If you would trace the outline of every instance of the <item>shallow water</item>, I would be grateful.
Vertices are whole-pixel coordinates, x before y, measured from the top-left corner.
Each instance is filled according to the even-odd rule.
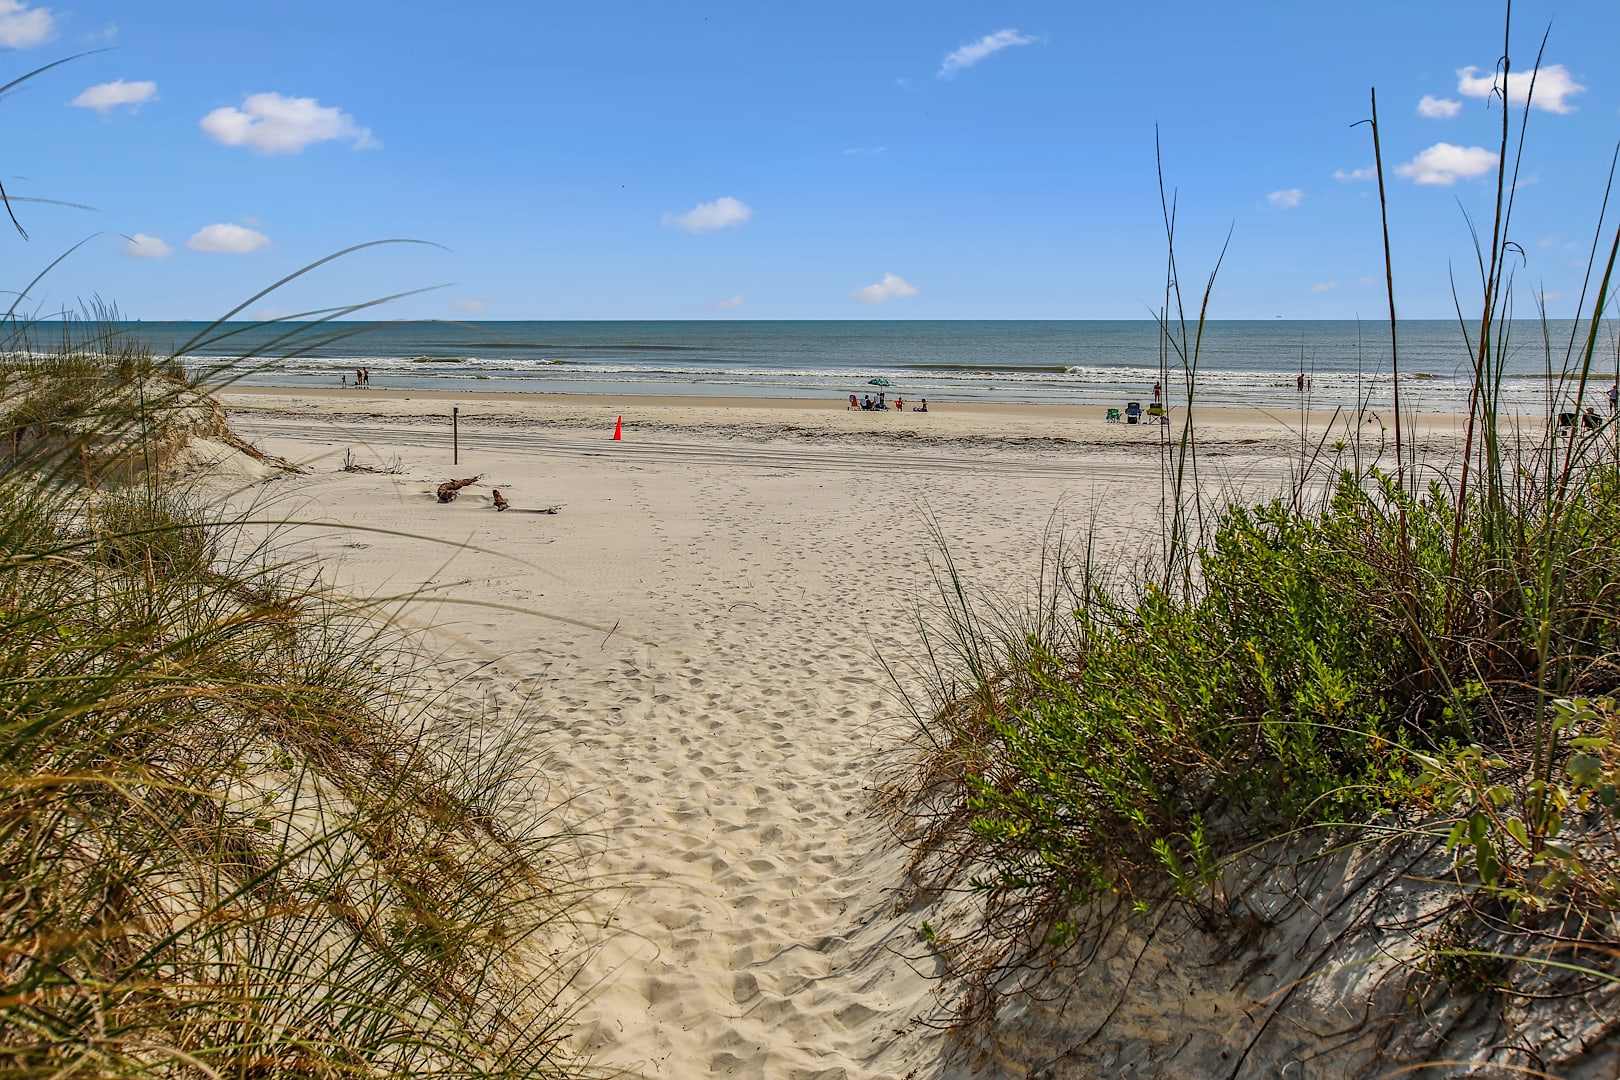
[[[218,366],[221,376],[261,385],[334,386],[364,366],[378,388],[812,398],[884,391],[915,399],[1104,404],[1151,399],[1153,385],[1161,380],[1172,402],[1186,398],[1187,368],[1150,319],[1114,321],[716,321],[250,324],[124,324],[124,328],[162,353],[182,349],[198,364]],[[1279,407],[1299,404],[1303,375],[1312,407],[1389,407],[1392,392],[1387,326],[1354,321],[1217,321],[1206,325],[1193,381],[1198,400],[1209,405]],[[1472,347],[1455,321],[1425,320],[1399,326],[1403,406],[1424,411],[1455,411],[1468,400]],[[1568,409],[1576,393],[1550,379],[1542,325],[1517,322],[1511,331],[1501,398],[1513,410],[1544,411],[1553,397]],[[1583,403],[1602,406],[1620,351],[1607,327]],[[1557,369],[1579,329],[1567,320],[1546,325]]]

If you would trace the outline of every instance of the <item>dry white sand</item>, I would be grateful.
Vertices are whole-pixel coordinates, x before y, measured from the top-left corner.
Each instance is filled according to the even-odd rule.
[[[1160,429],[1103,424],[1099,410],[933,405],[930,414],[871,415],[810,403],[360,393],[229,392],[237,431],[312,471],[268,485],[278,514],[385,530],[299,529],[296,548],[319,559],[331,583],[370,594],[422,592],[407,614],[434,627],[464,710],[483,710],[534,747],[564,812],[593,835],[588,872],[605,883],[586,916],[611,931],[581,976],[591,991],[572,1038],[604,1064],[641,1076],[810,1078],[948,1076],[940,1030],[915,1018],[936,1014],[932,964],[917,935],[923,913],[893,910],[893,893],[904,859],[869,806],[874,771],[903,741],[907,727],[879,657],[902,658],[917,647],[916,611],[933,593],[934,525],[969,581],[1013,595],[1034,586],[1047,522],[1056,510],[1118,552],[1136,551],[1151,539],[1160,492]],[[1262,490],[1276,489],[1302,440],[1277,416],[1221,414],[1205,428],[1208,475]],[[447,506],[434,501],[437,483],[477,474],[483,479]],[[371,465],[399,462],[398,475],[341,472],[345,450]],[[461,408],[459,465],[451,465],[450,405]],[[495,487],[514,509],[493,511]],[[625,440],[609,441],[621,413]]]

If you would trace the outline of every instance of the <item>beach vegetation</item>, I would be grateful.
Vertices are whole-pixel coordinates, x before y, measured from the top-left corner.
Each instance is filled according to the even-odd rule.
[[[1121,912],[1152,921],[1172,910],[1224,940],[1244,940],[1258,923],[1242,892],[1259,867],[1283,874],[1353,845],[1397,845],[1430,874],[1438,896],[1402,939],[1381,944],[1413,973],[1468,992],[1549,997],[1601,993],[1619,983],[1620,810],[1620,448],[1613,419],[1575,423],[1577,406],[1613,379],[1597,349],[1609,334],[1620,229],[1599,217],[1576,331],[1564,342],[1541,336],[1551,387],[1543,416],[1507,416],[1497,404],[1515,325],[1513,209],[1525,127],[1504,104],[1494,221],[1476,233],[1481,303],[1458,334],[1474,381],[1458,458],[1420,459],[1410,412],[1394,402],[1395,444],[1365,444],[1359,415],[1302,438],[1288,490],[1268,498],[1209,492],[1199,480],[1198,367],[1215,274],[1188,315],[1176,262],[1174,197],[1163,200],[1170,253],[1162,325],[1167,380],[1183,391],[1182,428],[1163,441],[1163,538],[1142,568],[1126,576],[1100,568],[1093,543],[1051,542],[1034,603],[1015,605],[975,593],[944,557],[937,605],[924,615],[921,663],[896,672],[899,685],[929,687],[912,701],[916,753],[889,781],[885,795],[914,851],[912,881],[925,896],[967,887],[978,899],[966,926],[930,937],[961,984],[959,1022],[985,1022],[1030,969],[1048,967],[1081,939],[1092,949]],[[1389,343],[1398,388],[1401,376],[1391,285]]]
[[[127,1075],[569,1075],[559,1043],[564,978],[550,950],[568,912],[566,831],[530,807],[525,756],[444,720],[420,678],[412,640],[361,605],[321,590],[311,568],[278,560],[273,544],[243,542],[244,528],[149,472],[122,486],[13,457],[0,474],[0,746],[0,1073]],[[115,377],[116,357],[80,357],[63,366],[92,378]]]

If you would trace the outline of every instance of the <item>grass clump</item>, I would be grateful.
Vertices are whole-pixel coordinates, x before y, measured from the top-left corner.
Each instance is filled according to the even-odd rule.
[[[1477,536],[1479,509],[1458,509],[1438,484],[1414,498],[1387,479],[1369,485],[1346,473],[1319,506],[1296,507],[1288,500],[1226,508],[1212,521],[1212,537],[1196,551],[1196,588],[1177,591],[1152,582],[1130,598],[1083,581],[1059,581],[1063,624],[999,654],[988,679],[928,719],[930,747],[924,775],[955,778],[950,787],[929,789],[937,844],[965,823],[983,861],[978,882],[997,893],[1080,904],[1113,893],[1156,899],[1167,889],[1191,894],[1215,881],[1219,862],[1267,837],[1313,825],[1361,821],[1433,798],[1434,771],[1476,744],[1532,747],[1538,671],[1557,669],[1560,692],[1595,692],[1616,685],[1620,622],[1599,615],[1620,576],[1620,507],[1615,470],[1602,465],[1568,496],[1556,520],[1528,505],[1520,521],[1526,550],[1538,551],[1577,520],[1582,542],[1558,544],[1564,578],[1554,605],[1520,587],[1525,566],[1488,561]],[[1453,522],[1472,519],[1458,579],[1445,588]],[[951,637],[961,640],[972,616],[959,605]]]
[[[17,455],[0,470],[0,802],[0,1076],[577,1076],[577,1064],[559,1047],[567,974],[553,958],[567,928],[566,833],[531,805],[524,756],[435,716],[410,641],[352,603],[312,587],[306,569],[284,564],[148,470],[130,487],[108,488],[101,470],[80,471],[78,451],[114,434],[187,429],[148,400],[134,417],[126,400],[101,393],[124,378],[116,355],[23,365],[31,426],[73,431],[70,455]],[[132,435],[133,460],[152,460]]]
[[[194,438],[233,440],[223,410],[195,385],[178,359],[155,356],[149,349],[94,328],[75,342],[75,323],[65,325],[60,351],[36,352],[23,330],[12,331],[8,352],[0,360],[0,458],[32,461],[37,469],[61,471],[70,468],[85,478],[118,484],[167,464]],[[102,313],[101,319],[117,318],[113,313]]]

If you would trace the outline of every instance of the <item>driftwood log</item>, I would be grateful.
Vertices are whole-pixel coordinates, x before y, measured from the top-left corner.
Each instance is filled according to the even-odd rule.
[[[493,505],[497,511],[504,511],[509,508],[509,503],[501,493],[499,489],[493,489]]]
[[[473,484],[480,480],[479,475],[466,479],[446,481],[437,487],[437,498],[440,503],[448,503],[454,501],[460,489]]]

